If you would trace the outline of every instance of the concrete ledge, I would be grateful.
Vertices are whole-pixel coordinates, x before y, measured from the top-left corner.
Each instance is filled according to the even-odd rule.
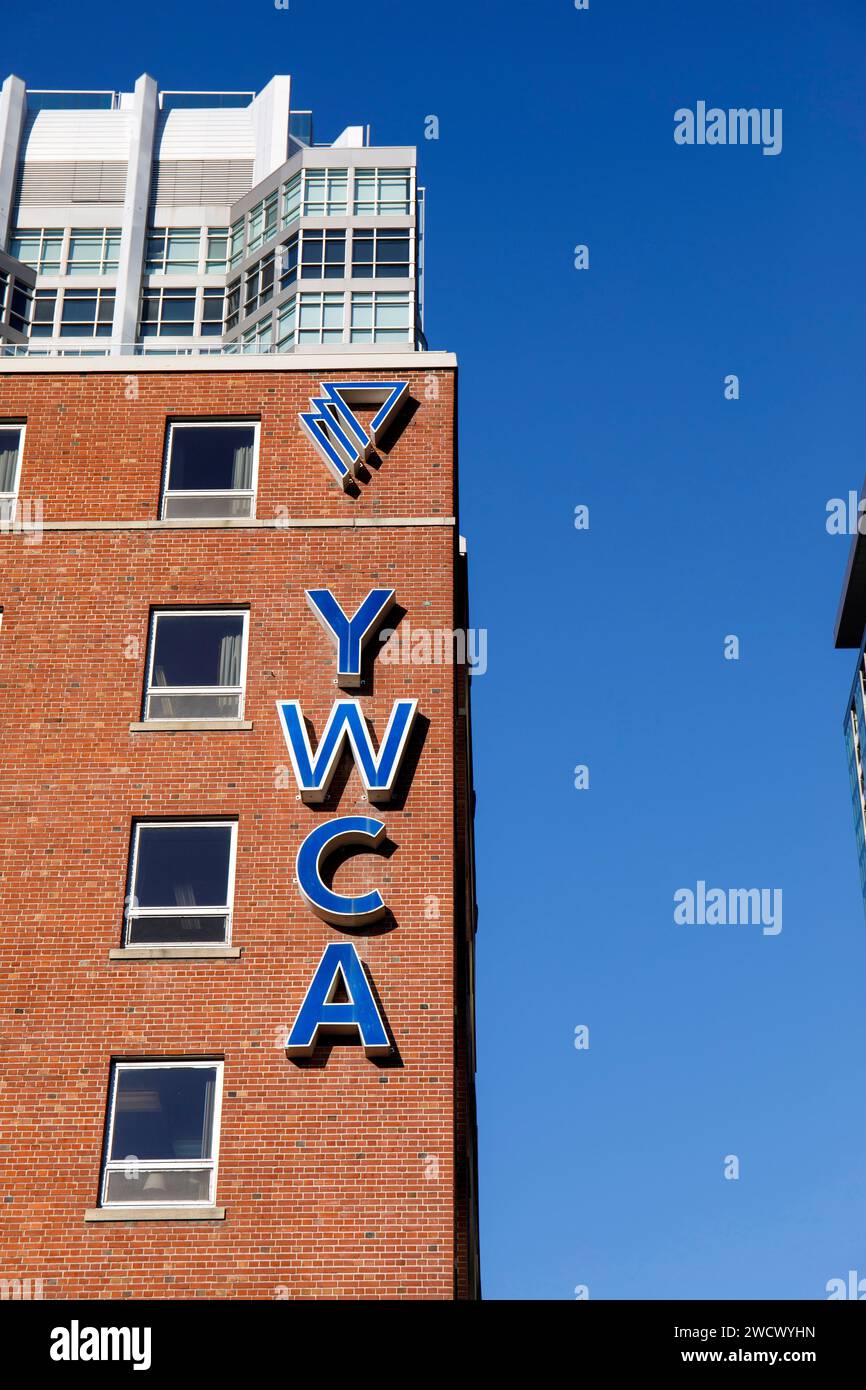
[[[213,1206],[198,1207],[194,1206],[159,1206],[154,1204],[123,1208],[117,1207],[108,1207],[85,1210],[84,1222],[107,1222],[153,1220],[161,1221],[178,1220],[225,1220],[225,1208]]]
[[[351,516],[328,518],[217,518],[99,520],[95,519],[60,521],[46,520],[28,523],[26,527],[5,527],[0,536],[32,535],[40,532],[71,531],[75,532],[132,531],[136,530],[163,531],[206,529],[224,530],[229,529],[289,530],[296,529],[363,529],[454,527],[456,523],[455,516],[382,517],[358,517]]]
[[[109,959],[115,961],[187,959],[238,959],[242,953],[242,947],[213,944],[196,946],[166,945],[133,946],[109,950]]]
[[[434,369],[457,369],[457,355],[447,350],[417,350],[408,342],[401,350],[369,351],[361,352],[337,349],[331,352],[262,354],[222,353],[212,356],[201,353],[189,354],[176,350],[165,356],[123,353],[115,356],[105,353],[95,356],[54,356],[37,354],[14,357],[0,357],[0,371],[18,374],[64,372],[82,375],[95,372],[143,375],[162,372],[192,374],[208,372],[260,372],[307,373],[356,371],[362,380],[372,371],[408,370],[419,374]]]
[[[180,719],[176,720],[156,720],[130,723],[129,732],[147,732],[151,733],[185,731],[250,731],[253,727],[252,721],[232,719]]]

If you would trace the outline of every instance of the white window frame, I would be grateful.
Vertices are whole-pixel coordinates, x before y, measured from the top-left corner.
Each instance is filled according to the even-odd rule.
[[[225,276],[228,270],[230,251],[231,234],[229,226],[205,226],[204,231],[204,273]],[[225,253],[221,260],[217,261],[211,254],[211,243],[216,240],[225,240]]]
[[[173,338],[181,338],[185,340],[202,336],[200,332],[203,308],[203,298],[198,285],[183,284],[169,285],[162,281],[157,283],[151,282],[143,285],[139,305],[138,335],[142,342],[152,339]],[[192,299],[192,320],[171,320],[163,318],[163,308],[165,300],[169,298],[181,298]],[[144,332],[145,324],[143,313],[144,301],[156,297],[158,301],[158,313],[156,319],[150,319],[146,325],[149,330],[156,325],[157,332]],[[179,322],[185,326],[191,322],[191,332],[177,332],[175,326]]]
[[[123,946],[134,949],[143,944],[129,941],[130,920],[148,920],[176,917],[226,917],[225,936],[222,941],[201,943],[205,946],[219,946],[231,944],[236,871],[238,822],[228,817],[207,817],[194,820],[174,819],[158,820],[134,819],[123,933]],[[140,829],[158,829],[198,828],[204,826],[230,827],[228,875],[225,906],[145,908],[135,906],[135,890],[139,859]],[[184,941],[157,943],[167,949],[186,946]]]
[[[86,339],[109,338],[113,329],[114,318],[117,311],[117,294],[114,286],[92,286],[73,284],[67,284],[62,291],[62,303],[58,294],[58,300],[56,324],[56,336],[64,338]],[[72,296],[70,302],[74,302],[76,298],[92,298],[96,300],[95,316],[93,321],[70,319],[65,321],[64,317],[68,296]],[[112,302],[112,315],[110,319],[100,318],[100,311],[104,300],[110,297]],[[64,329],[89,328],[89,332],[70,331],[64,332]],[[108,331],[101,333],[97,330],[108,325]]]
[[[23,465],[23,458],[25,442],[26,424],[19,421],[5,421],[0,418],[0,430],[19,430],[19,436],[18,455],[13,487],[11,491],[0,493],[0,524],[14,522],[17,510],[17,505]]]
[[[166,502],[175,496],[192,497],[250,497],[250,510],[248,519],[254,519],[256,514],[257,486],[258,479],[261,421],[241,419],[200,420],[193,417],[185,419],[169,421],[166,439],[161,496],[160,519],[166,519]],[[169,488],[170,471],[173,439],[175,429],[194,428],[236,428],[240,426],[253,429],[253,460],[251,478],[251,486],[247,489],[182,489],[174,491]]]
[[[210,721],[231,723],[244,716],[247,668],[249,626],[249,609],[228,607],[209,607],[175,608],[154,608],[151,612],[145,687],[143,721],[154,725],[183,723],[187,721],[198,722],[203,719]],[[180,687],[154,686],[152,682],[158,620],[163,616],[186,617],[235,616],[240,614],[243,618],[240,680],[237,686],[204,685]],[[151,696],[213,695],[218,693],[238,695],[238,708],[236,714],[197,716],[153,716],[149,714]]]
[[[25,264],[36,270],[39,275],[50,276],[62,275],[65,262],[65,246],[67,238],[67,230],[62,227],[40,228],[31,228],[23,227],[15,230],[10,241],[10,247],[14,247],[16,241],[25,239],[38,240],[39,244],[35,261],[16,256]],[[46,253],[46,244],[49,240],[53,242],[59,241],[59,251],[56,263],[52,260],[46,269],[45,257]],[[9,253],[15,257],[15,252],[13,248]]]
[[[297,308],[295,340],[298,347],[312,343],[320,345],[326,342],[345,342],[346,311],[348,295],[342,290],[298,290],[297,297]],[[337,299],[341,305],[341,326],[338,339],[336,328],[324,329],[325,299],[333,300],[328,307],[335,308]],[[303,310],[309,307],[318,300],[318,325],[315,330],[302,324],[301,319]],[[325,338],[326,331],[329,336]]]
[[[74,279],[79,276],[96,277],[113,276],[118,273],[122,227],[79,227],[69,227],[68,238],[65,248],[64,274]],[[72,244],[75,239],[82,240],[86,239],[97,242],[93,259],[83,263],[72,263]],[[117,242],[117,260],[109,260],[108,244],[110,239]]]
[[[197,1159],[137,1160],[139,1170],[178,1171],[210,1168],[209,1196],[203,1199],[165,1199],[153,1203],[153,1207],[206,1207],[214,1205],[218,1170],[224,1064],[222,1059],[203,1060],[198,1058],[186,1060],[178,1058],[169,1060],[160,1059],[131,1061],[112,1061],[109,1082],[110,1090],[103,1163],[99,1191],[99,1207],[110,1209],[129,1207],[141,1208],[149,1205],[138,1197],[127,1202],[105,1200],[110,1173],[124,1170],[130,1166],[131,1157],[111,1160],[113,1142],[118,1080],[121,1071],[149,1069],[210,1069],[216,1072],[210,1159]]]
[[[356,344],[399,343],[414,341],[414,317],[415,309],[414,294],[411,289],[387,290],[379,288],[352,292],[349,310],[349,341]],[[408,326],[397,330],[380,325],[377,320],[378,311],[396,298],[407,303],[408,311]],[[371,314],[371,323],[370,328],[355,326],[354,319],[354,311],[356,307],[360,308],[369,302]],[[399,332],[405,333],[403,338],[394,335]]]
[[[318,217],[346,216],[351,215],[352,192],[349,168],[343,164],[329,166],[305,166],[303,170],[303,181],[300,213],[303,218]],[[311,210],[310,185],[317,191],[320,187],[322,192],[321,203],[321,210]],[[343,199],[339,196],[341,184],[344,195]]]
[[[200,225],[154,226],[148,229],[146,236],[144,264],[144,277],[155,276],[177,277],[184,279],[198,275],[201,271],[203,233],[208,231]],[[195,260],[179,268],[168,268],[168,241],[171,236],[182,236],[189,241],[197,237],[197,249]],[[150,264],[151,259],[147,243],[161,237],[163,244],[163,251],[158,264]],[[208,250],[205,245],[205,258]]]
[[[415,203],[415,166],[358,166],[354,170],[351,207],[353,217],[370,216],[389,218],[400,216],[411,216]],[[399,208],[383,205],[386,201],[382,195],[382,181],[398,175],[407,179],[408,189],[406,198]],[[370,181],[373,185],[372,198],[368,196],[361,198],[358,186]],[[359,202],[372,203],[372,207],[367,206],[359,207]]]

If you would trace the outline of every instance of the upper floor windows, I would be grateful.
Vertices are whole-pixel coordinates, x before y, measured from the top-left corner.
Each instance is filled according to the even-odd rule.
[[[346,167],[304,167],[234,222],[231,229],[229,266],[235,269],[247,256],[272,239],[280,228],[286,228],[299,218],[323,218],[355,214],[359,216],[410,216],[413,210],[413,171],[409,168],[376,168],[352,170]]]
[[[201,235],[201,228],[155,228],[148,237],[145,269],[147,273],[182,274],[198,272]]]
[[[278,191],[274,190],[271,194],[251,209],[247,216],[247,253],[252,252],[274,236],[277,230],[277,215]]]
[[[67,232],[57,228],[18,228],[11,242],[10,253],[42,275],[79,275],[98,276],[112,274],[117,270],[121,235],[120,228],[73,228]]]
[[[10,254],[43,275],[59,275],[61,264],[64,235],[63,229],[20,229],[12,239],[10,247]]]
[[[152,615],[143,717],[145,721],[191,719],[239,719],[243,714],[248,624],[248,612],[244,610],[157,610]]]
[[[373,291],[364,293],[353,293],[351,301],[350,341],[354,343],[405,342],[412,338],[412,296],[408,293],[399,293]]]
[[[204,228],[196,227],[153,227],[147,238],[145,269],[146,274],[187,275],[201,273],[224,274],[227,262],[229,233],[227,227],[212,227]]]
[[[0,320],[6,319],[10,327],[22,333],[27,333],[31,314],[32,300],[32,290],[15,276],[0,270]]]
[[[195,287],[173,288],[155,288],[151,287],[142,294],[140,333],[142,337],[163,336],[193,336],[195,331],[196,303],[197,293]]]
[[[304,170],[303,216],[319,216],[346,215],[348,211],[348,169],[318,169],[310,168]]]
[[[343,340],[344,297],[342,293],[304,293],[300,298],[297,332],[297,341],[299,345],[314,345],[322,343],[337,343]]]
[[[61,337],[105,337],[111,335],[115,300],[115,290],[87,289],[78,290],[66,289],[63,296],[59,332]]]
[[[222,333],[224,294],[222,289],[199,289],[194,286],[149,285],[144,291],[142,297],[140,331],[142,337],[214,336]]]
[[[410,253],[410,238],[408,230],[360,229],[355,228],[352,241],[352,275],[357,278],[408,278],[411,272]]]
[[[224,274],[227,268],[228,248],[228,228],[224,227],[208,228],[206,264],[205,269],[207,273],[217,273]]]
[[[169,423],[166,450],[166,465],[162,515],[166,519],[215,517],[252,517],[254,509],[260,427],[258,422],[226,422],[176,421]]]
[[[282,207],[281,224],[284,228],[300,216],[302,180],[301,172],[282,185]]]
[[[11,521],[14,516],[20,476],[25,430],[25,424],[11,424],[0,421],[0,523]]]
[[[302,244],[301,277],[318,279],[331,278],[339,279],[345,277],[345,249],[346,235],[344,231],[306,230],[303,235]]]
[[[120,228],[115,228],[101,229],[71,230],[67,264],[67,274],[73,275],[77,274],[95,276],[117,272],[120,243]]]
[[[386,216],[411,213],[411,169],[406,169],[376,168],[376,169],[356,169],[354,183],[354,212],[356,216],[369,215]]]

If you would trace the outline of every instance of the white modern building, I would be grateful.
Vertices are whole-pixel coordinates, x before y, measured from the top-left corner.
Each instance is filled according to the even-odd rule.
[[[414,351],[423,347],[423,190],[417,187],[415,148],[370,146],[368,127],[348,126],[331,145],[315,144],[311,112],[291,110],[291,78],[276,75],[260,93],[161,91],[153,78],[143,74],[130,93],[32,90],[17,76],[8,76],[0,89],[0,353],[7,355],[103,355],[370,350]]]

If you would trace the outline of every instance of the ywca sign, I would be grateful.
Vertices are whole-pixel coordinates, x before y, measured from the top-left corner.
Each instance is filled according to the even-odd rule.
[[[415,698],[394,700],[385,728],[378,732],[377,752],[358,699],[342,698],[336,700],[313,751],[299,701],[277,700],[277,714],[301,798],[312,806],[324,801],[341,754],[349,747],[370,803],[389,803],[412,729],[418,702]],[[310,1056],[321,1034],[347,1034],[359,1039],[368,1056],[386,1055],[393,1049],[357,950],[350,940],[326,945],[285,1044],[290,1056]],[[375,851],[385,836],[385,823],[373,817],[345,814],[317,824],[300,845],[296,859],[296,880],[301,896],[313,912],[330,925],[346,933],[380,919],[386,911],[384,899],[376,889],[356,897],[339,893],[325,883],[324,869],[332,854],[349,846],[352,853]],[[307,603],[335,645],[338,686],[351,689],[360,685],[364,648],[394,604],[395,590],[372,588],[351,616],[345,612],[329,589],[306,590]]]
[[[345,490],[360,473],[361,469],[408,397],[408,381],[346,381],[322,383],[322,395],[311,400],[311,411],[299,413],[299,421],[337,484]],[[357,418],[352,407],[375,407],[376,411],[367,432]]]

